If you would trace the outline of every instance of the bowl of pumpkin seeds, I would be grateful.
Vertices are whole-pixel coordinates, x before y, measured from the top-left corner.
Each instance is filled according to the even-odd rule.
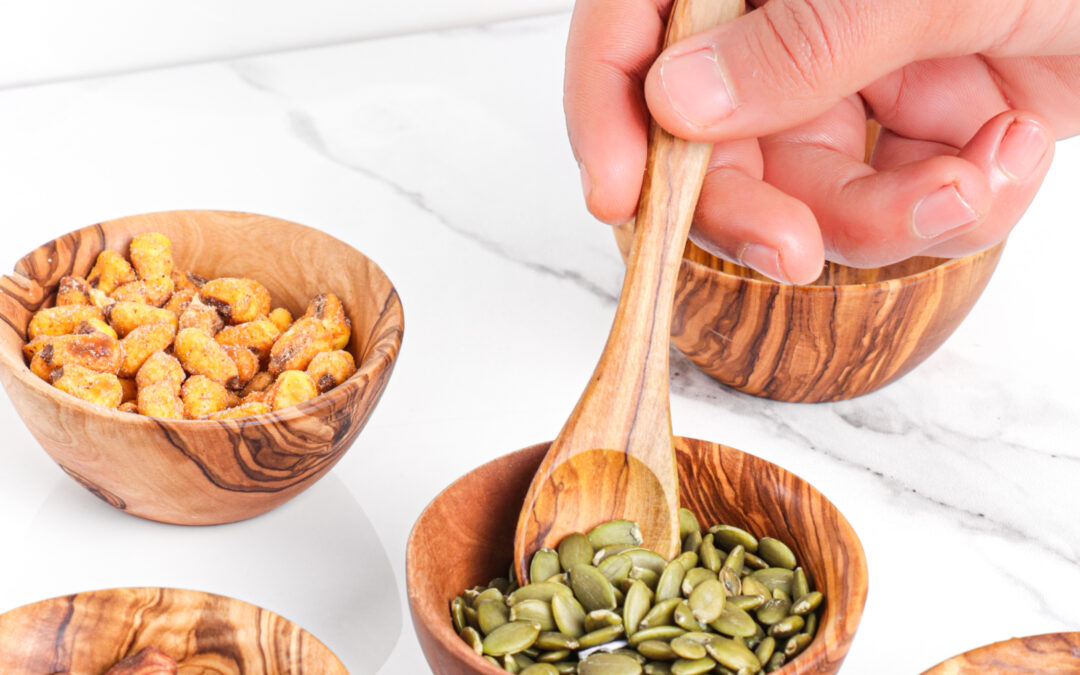
[[[738,450],[705,441],[675,437],[680,487],[682,552],[671,561],[641,547],[640,534],[632,521],[610,521],[564,538],[555,549],[536,551],[530,562],[529,584],[519,584],[511,569],[514,528],[528,485],[550,444],[541,444],[501,457],[461,477],[430,502],[412,530],[407,549],[407,581],[411,614],[424,652],[434,673],[520,673],[524,675],[691,675],[702,673],[729,675],[834,673],[840,668],[861,619],[867,591],[867,567],[861,543],[842,513],[810,484],[778,466]]]

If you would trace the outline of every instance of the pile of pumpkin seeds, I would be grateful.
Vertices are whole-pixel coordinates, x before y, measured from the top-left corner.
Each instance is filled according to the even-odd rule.
[[[509,576],[468,590],[451,602],[452,621],[457,632],[476,653],[500,668],[523,675],[692,675],[699,674],[750,675],[778,670],[810,644],[818,625],[823,594],[813,590],[789,547],[775,538],[757,538],[741,528],[717,524],[704,533],[692,512],[680,509],[682,553],[670,562],[641,546],[642,538],[636,523],[625,520],[608,521],[587,532],[568,535],[555,550],[542,549],[530,560],[530,584],[518,587]]]

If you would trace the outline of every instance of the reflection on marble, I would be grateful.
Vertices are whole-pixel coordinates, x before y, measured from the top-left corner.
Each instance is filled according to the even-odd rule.
[[[31,569],[14,569],[21,578],[61,578],[69,592],[108,587],[133,586],[177,587],[213,592],[247,601],[279,613],[310,631],[336,653],[352,674],[375,673],[389,656],[402,631],[401,600],[390,561],[368,517],[338,476],[331,474],[294,499],[273,511],[243,523],[205,527],[180,527],[138,519],[107,506],[70,480],[59,479],[36,515],[24,544],[28,549],[49,553],[20,561]],[[23,588],[32,601],[43,597]]]

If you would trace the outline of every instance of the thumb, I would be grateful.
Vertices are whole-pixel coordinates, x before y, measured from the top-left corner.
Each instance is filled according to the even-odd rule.
[[[663,52],[650,69],[644,87],[651,115],[671,133],[692,140],[715,141],[762,136],[814,119],[841,100],[879,78],[915,60],[972,53],[993,45],[998,34],[1007,32],[1011,6],[1026,3],[1020,0],[998,0],[992,13],[977,7],[986,0],[953,0],[935,3],[904,0],[772,0],[737,20],[676,43]]]

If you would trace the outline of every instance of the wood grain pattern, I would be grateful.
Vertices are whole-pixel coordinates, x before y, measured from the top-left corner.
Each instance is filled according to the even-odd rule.
[[[779,466],[737,450],[697,439],[674,438],[682,499],[704,525],[723,521],[759,534],[777,537],[792,547],[814,584],[826,593],[827,601],[818,633],[806,652],[776,673],[783,675],[828,675],[839,670],[861,619],[868,586],[866,561],[859,539],[841,512],[812,486]],[[453,632],[448,605],[462,590],[504,575],[512,559],[511,545],[517,514],[532,477],[550,445],[541,444],[505,456],[480,467],[460,478],[435,498],[416,522],[407,546],[407,582],[411,616],[426,657],[434,673],[449,675],[497,675],[504,672],[484,662]]]
[[[541,547],[551,547],[567,535],[611,519],[628,518],[639,523],[645,545],[670,558],[679,548],[677,481],[672,460],[669,402],[669,351],[672,300],[680,261],[713,145],[676,139],[653,122],[650,131],[645,176],[637,212],[638,227],[630,249],[625,279],[607,343],[588,385],[538,471],[523,505],[515,539],[515,562],[520,580],[527,578],[530,555]],[[671,43],[743,14],[744,0],[676,0],[668,21],[666,43]]]
[[[926,671],[923,675],[1075,675],[1080,672],[1080,632],[1047,634],[1008,640],[975,649],[950,659]]]
[[[68,671],[81,675],[99,675],[122,659],[146,647],[157,646],[178,662],[180,675],[304,675],[347,675],[347,671],[335,655],[312,635],[278,615],[245,602],[213,594],[185,590],[154,588],[125,588],[81,593],[31,604],[0,615],[0,671],[8,675],[46,675]]]
[[[388,382],[404,332],[402,305],[392,284],[374,263],[341,241],[312,228],[260,215],[211,211],[177,211],[134,216],[87,227],[50,242],[20,259],[13,274],[0,279],[0,379],[24,422],[51,457],[70,475],[109,504],[141,517],[178,524],[216,524],[250,518],[283,503],[315,482],[339,460],[364,426]],[[284,306],[299,317],[312,296],[330,291],[342,298],[353,326],[350,349],[359,368],[353,377],[326,394],[300,405],[252,418],[223,421],[161,420],[105,409],[64,394],[31,374],[20,353],[29,319],[37,309],[51,303],[62,275],[85,275],[103,248],[125,251],[134,233],[160,231],[171,238],[177,267],[207,276],[249,276],[262,282],[271,292],[274,306]]]
[[[687,247],[678,280],[672,323],[672,343],[701,369],[722,383],[749,394],[785,401],[812,402],[842,400],[869,393],[901,377],[928,357],[952,334],[975,304],[995,270],[1005,244],[959,259],[914,258],[883,268],[859,269],[828,263],[821,277],[811,286],[795,286],[776,283],[748,269],[714,257],[691,243]],[[633,227],[616,228],[616,237],[625,255]]]

